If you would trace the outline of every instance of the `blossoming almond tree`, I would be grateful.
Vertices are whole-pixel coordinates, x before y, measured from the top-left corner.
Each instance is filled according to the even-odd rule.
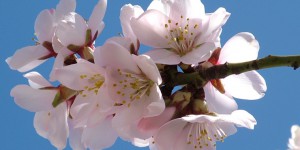
[[[145,12],[140,6],[128,4],[123,6],[120,11],[120,18],[123,35],[107,39],[102,46],[95,47],[95,41],[104,28],[103,18],[106,10],[107,0],[99,0],[87,21],[75,11],[76,2],[72,0],[61,0],[55,10],[45,10],[40,13],[36,20],[35,28],[38,41],[37,45],[23,48],[19,50],[11,57],[6,60],[10,68],[24,72],[33,69],[50,57],[55,57],[55,61],[49,76],[51,81],[57,81],[57,87],[51,84],[37,72],[31,72],[24,75],[29,81],[29,85],[18,85],[11,90],[11,94],[16,104],[25,109],[36,113],[34,120],[34,126],[38,134],[47,139],[58,149],[65,149],[68,137],[71,148],[78,150],[90,149],[95,150],[109,148],[119,137],[139,147],[149,146],[150,150],[189,150],[196,149],[215,150],[219,141],[223,142],[226,137],[237,132],[236,127],[244,127],[252,130],[257,123],[255,118],[245,110],[238,110],[238,106],[233,97],[241,99],[254,100],[262,98],[266,91],[267,87],[264,79],[256,70],[272,67],[287,66],[298,68],[300,63],[300,56],[269,56],[258,60],[259,43],[252,34],[247,32],[238,33],[225,43],[222,47],[220,43],[220,36],[222,29],[230,14],[222,7],[211,13],[205,13],[205,8],[200,0],[156,0],[151,2]],[[297,126],[292,126],[292,137],[289,141],[289,149],[297,149]],[[150,46],[151,50],[142,55],[139,50],[142,45]]]

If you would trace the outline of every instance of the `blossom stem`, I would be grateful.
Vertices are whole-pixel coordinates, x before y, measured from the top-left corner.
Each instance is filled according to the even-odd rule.
[[[209,68],[204,69],[201,71],[199,71],[200,76],[201,76],[207,81],[214,79],[217,79],[224,78],[230,75],[243,73],[249,71],[254,70],[258,70],[277,67],[282,67],[286,66],[287,67],[291,67],[295,70],[299,67],[300,63],[300,56],[275,56],[269,55],[269,56],[259,59],[245,62],[237,63],[227,63],[220,65],[216,65]]]
[[[199,88],[203,87],[208,81],[215,79],[219,79],[224,78],[230,75],[243,73],[248,71],[265,69],[269,68],[280,67],[292,67],[295,71],[299,66],[300,68],[300,55],[296,56],[277,56],[269,55],[269,56],[259,59],[245,62],[237,63],[228,63],[217,65],[210,67],[206,68],[200,65],[196,68],[195,67],[195,72],[187,73],[181,73],[177,72],[173,77],[171,82],[172,82],[174,86],[179,85],[193,84],[194,85]]]

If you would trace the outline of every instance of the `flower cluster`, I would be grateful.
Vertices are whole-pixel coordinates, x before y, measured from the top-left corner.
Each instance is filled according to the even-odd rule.
[[[36,113],[34,119],[34,127],[39,135],[49,140],[53,146],[59,149],[64,149],[68,138],[70,146],[74,149],[103,149],[111,146],[118,137],[140,147],[149,146],[151,150],[185,150],[198,149],[215,150],[217,141],[224,141],[226,137],[233,134],[237,131],[236,127],[242,127],[253,129],[256,124],[255,118],[245,110],[239,110],[234,98],[253,100],[263,97],[266,90],[266,83],[257,71],[250,71],[236,75],[232,75],[222,79],[212,79],[208,80],[200,79],[199,73],[204,69],[221,64],[242,62],[257,59],[259,44],[251,33],[244,32],[236,34],[222,47],[220,43],[220,36],[222,28],[231,14],[221,7],[212,13],[205,13],[205,9],[200,0],[154,0],[145,11],[140,6],[128,4],[121,8],[120,18],[123,32],[122,36],[109,38],[101,47],[95,47],[95,41],[104,28],[103,20],[107,5],[107,0],[99,0],[88,21],[75,12],[76,0],[61,0],[55,9],[43,10],[38,16],[35,23],[36,44],[19,49],[14,55],[6,60],[11,69],[26,72],[35,68],[50,58],[55,59],[49,78],[50,81],[58,81],[59,85],[53,85],[37,72],[30,72],[23,75],[28,79],[29,85],[18,85],[12,89],[11,94],[16,104],[23,108]],[[141,55],[139,50],[142,44],[152,48],[147,52]]]

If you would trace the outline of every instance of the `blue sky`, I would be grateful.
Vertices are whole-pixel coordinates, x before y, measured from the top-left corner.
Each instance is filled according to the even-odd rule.
[[[24,110],[15,105],[9,94],[11,88],[18,84],[26,84],[27,82],[19,72],[10,70],[4,60],[13,54],[16,50],[25,46],[35,44],[31,39],[34,37],[33,25],[36,17],[41,10],[48,8],[54,8],[59,0],[0,0],[0,53],[1,81],[0,88],[1,92],[0,107],[0,128],[1,132],[0,141],[0,145],[1,149],[10,150],[18,150],[23,149],[38,150],[42,149],[49,150],[55,149],[47,140],[37,135],[33,127],[33,113]],[[240,108],[248,111],[257,119],[258,124],[253,131],[245,129],[241,129],[234,135],[227,138],[224,143],[218,143],[216,147],[220,150],[230,149],[237,150],[282,150],[286,149],[287,142],[290,135],[290,127],[294,124],[300,124],[300,70],[295,71],[290,68],[274,68],[260,71],[268,84],[268,90],[265,97],[257,101],[253,101],[237,100]],[[263,57],[269,55],[287,55],[300,54],[299,39],[300,31],[300,0],[294,0],[285,1],[279,0],[266,1],[256,0],[241,0],[237,1],[231,0],[202,0],[206,8],[206,12],[212,12],[219,7],[225,7],[231,16],[223,29],[221,40],[223,44],[232,36],[239,32],[243,32],[247,31],[253,33],[260,43],[261,48],[259,53],[259,57]],[[116,36],[122,31],[119,22],[119,11],[122,5],[129,3],[138,4],[145,8],[152,1],[148,0],[108,0],[108,7],[105,19],[106,27],[100,37],[97,41],[96,45],[100,46],[108,37]],[[88,18],[97,0],[77,0],[77,12]],[[133,150],[141,148],[135,148],[129,143],[118,140],[110,150]],[[51,60],[36,69],[38,71],[47,76],[53,60]]]

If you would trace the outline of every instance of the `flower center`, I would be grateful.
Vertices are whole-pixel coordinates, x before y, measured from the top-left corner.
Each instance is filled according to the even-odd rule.
[[[84,97],[87,97],[88,95],[88,94],[92,93],[97,95],[100,88],[103,84],[105,80],[103,76],[99,74],[96,74],[91,76],[85,75],[80,75],[80,79],[85,80],[87,80],[87,83],[90,83],[83,88],[85,89],[81,91],[78,93]]]
[[[216,147],[216,141],[222,141],[222,143],[227,136],[225,132],[216,124],[210,123],[192,123],[191,125],[190,123],[190,128],[189,133],[187,139],[187,144],[191,144],[193,145],[195,149],[201,149],[205,147]]]
[[[133,101],[136,101],[141,99],[145,96],[149,96],[150,94],[150,89],[154,83],[153,81],[148,79],[144,74],[138,74],[140,75],[124,72],[119,69],[116,71],[118,71],[117,75],[118,75],[117,79],[118,79],[116,83],[113,84],[113,88],[115,89],[116,93],[121,101],[115,103],[115,106],[121,106],[126,104],[129,108]]]
[[[178,22],[173,22],[172,20],[168,20],[168,23],[165,24],[166,31],[170,34],[166,35],[165,34],[165,38],[169,40],[168,43],[169,47],[170,45],[170,50],[178,54],[178,55],[183,56],[187,53],[191,51],[196,47],[194,43],[194,40],[196,36],[194,32],[192,31],[198,28],[198,24],[191,25],[190,20],[191,19],[187,18],[186,21],[183,16],[181,16],[181,20]]]

